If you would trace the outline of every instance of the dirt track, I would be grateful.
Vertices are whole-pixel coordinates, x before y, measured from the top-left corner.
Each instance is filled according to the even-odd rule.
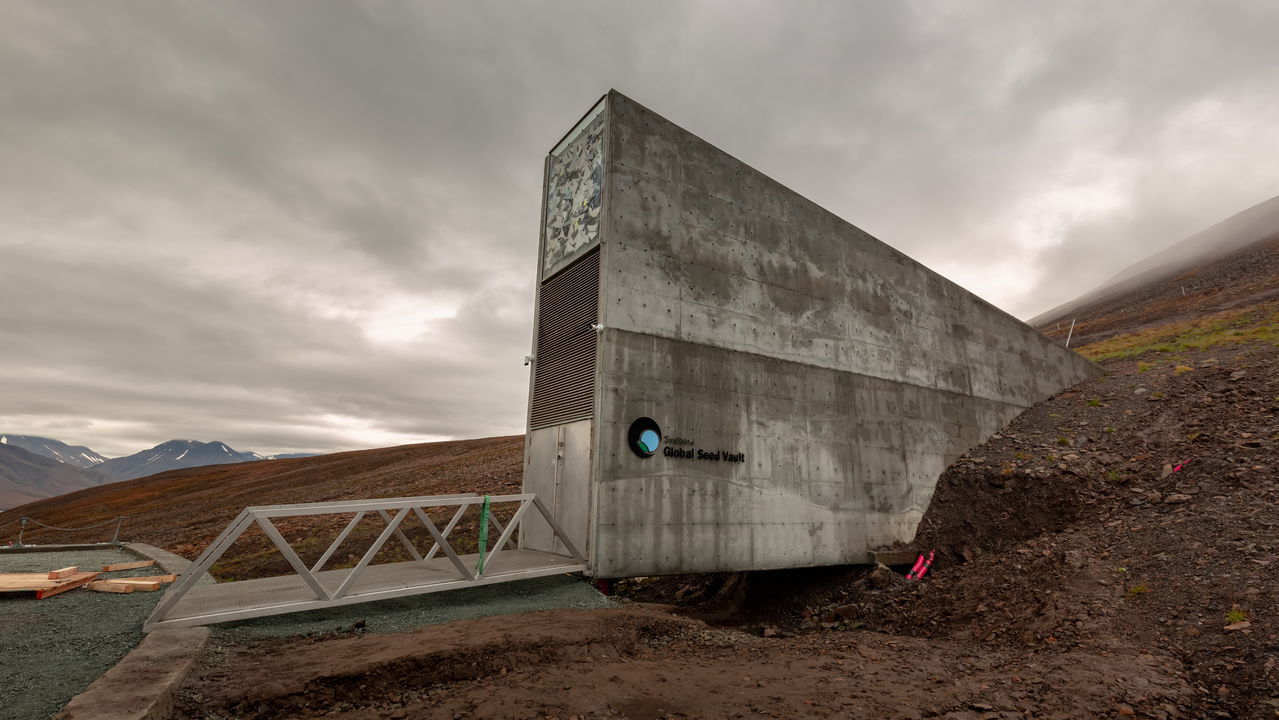
[[[187,690],[184,717],[291,718],[295,717],[380,718],[625,718],[852,717],[909,718],[930,715],[951,718],[1081,717],[1108,713],[1118,697],[1177,704],[1193,693],[1169,671],[1170,659],[1135,653],[1049,653],[1040,656],[864,632],[831,633],[788,639],[760,638],[643,608],[586,612],[560,611],[466,622],[399,635],[352,637],[280,648],[253,647],[226,668],[208,668]],[[241,673],[261,658],[261,651],[287,666],[250,686]]]
[[[890,574],[832,570],[668,579],[628,591],[635,597],[666,597],[688,618],[643,608],[499,617],[396,635],[307,639],[290,646],[258,645],[212,659],[187,688],[181,717],[504,718],[683,718],[814,717],[1079,718],[1132,716],[1154,718],[1279,718],[1279,480],[1279,348],[1257,343],[1179,357],[1110,363],[1107,375],[1035,407],[945,473],[917,542],[940,556],[932,576],[914,585]],[[263,681],[263,663],[280,668]],[[692,617],[731,623],[717,628]]]

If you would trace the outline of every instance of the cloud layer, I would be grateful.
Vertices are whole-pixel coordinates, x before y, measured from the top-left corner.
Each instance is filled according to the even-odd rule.
[[[634,98],[1017,315],[1028,317],[1091,288],[1124,266],[1279,192],[1279,166],[1265,160],[1279,141],[1279,6],[1268,2],[688,3],[329,2],[106,2],[6,3],[0,28],[0,298],[5,310],[0,330],[0,431],[49,435],[114,456],[176,437],[214,439],[261,452],[332,450],[522,431],[542,162],[548,147],[610,86]]]

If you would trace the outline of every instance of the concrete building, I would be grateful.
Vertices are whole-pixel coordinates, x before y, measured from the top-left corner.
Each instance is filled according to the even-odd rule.
[[[871,551],[912,540],[941,472],[963,452],[981,443],[1030,405],[1097,373],[1097,367],[920,264],[615,91],[609,93],[553,148],[547,159],[524,486],[544,499],[599,577],[781,568],[867,562]],[[521,541],[529,549],[562,551],[544,520],[530,519]]]

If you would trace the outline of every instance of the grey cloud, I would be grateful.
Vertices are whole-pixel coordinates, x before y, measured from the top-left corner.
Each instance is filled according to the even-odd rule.
[[[348,449],[379,442],[520,432],[528,377],[519,360],[529,347],[542,158],[553,142],[605,89],[615,87],[1023,318],[1083,292],[1137,259],[1279,192],[1279,170],[1257,158],[1279,141],[1279,68],[1273,47],[1279,9],[1270,2],[699,2],[280,2],[10,2],[0,32],[0,295],[3,304],[0,430],[46,434],[119,454],[181,435],[262,451]]]

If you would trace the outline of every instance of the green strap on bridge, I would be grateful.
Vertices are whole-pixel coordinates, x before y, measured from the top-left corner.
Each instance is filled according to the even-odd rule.
[[[490,496],[485,495],[481,510],[479,532],[479,557],[477,565],[476,574],[479,575],[483,573],[488,535],[489,520],[490,512]]]

